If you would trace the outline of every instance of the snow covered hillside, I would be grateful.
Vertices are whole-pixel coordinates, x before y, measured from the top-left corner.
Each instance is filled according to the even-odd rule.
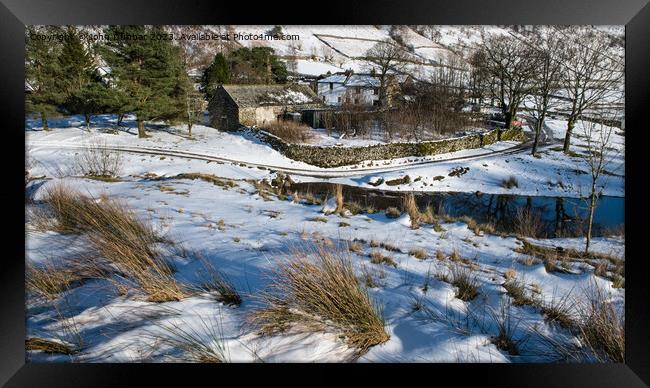
[[[151,126],[151,138],[140,139],[131,116],[118,128],[115,115],[100,115],[86,131],[81,117],[66,117],[51,122],[52,131],[41,131],[39,121],[27,120],[26,138],[29,180],[26,186],[26,256],[30,274],[26,311],[29,358],[36,362],[141,362],[145,361],[244,362],[322,361],[395,362],[536,362],[617,360],[617,354],[604,354],[583,332],[593,328],[594,303],[620,317],[624,307],[624,235],[595,237],[589,254],[583,254],[584,238],[570,236],[558,239],[502,232],[468,218],[414,211],[405,204],[402,209],[378,209],[344,200],[340,207],[335,192],[325,198],[306,192],[285,190],[286,174],[295,182],[326,182],[395,191],[451,191],[578,197],[587,184],[581,146],[585,139],[575,136],[573,157],[562,154],[553,143],[542,148],[538,159],[528,152],[482,155],[514,146],[504,141],[489,148],[427,158],[369,162],[337,169],[322,169],[288,159],[246,132],[225,133],[206,126],[195,126],[191,140],[184,127]],[[352,344],[354,329],[303,311],[279,311],[297,322],[282,331],[264,331],[251,323],[251,317],[268,310],[267,288],[279,279],[277,270],[288,262],[324,251],[348,258],[361,291],[375,305],[384,338],[361,350]],[[108,209],[123,217],[134,214],[142,230],[152,230],[152,239],[143,250],[172,269],[157,274],[108,259],[112,256],[105,235],[99,236],[77,219],[87,209]],[[606,195],[624,196],[624,136],[616,135],[611,147],[619,153],[608,168]],[[115,167],[110,177],[87,174],[88,149]],[[54,197],[71,192],[66,201],[79,204],[71,217]],[[553,138],[562,139],[565,121],[548,120]],[[174,294],[162,294],[145,282],[157,278],[161,290],[172,285]],[[382,37],[386,30],[368,28],[359,30],[370,36]],[[408,183],[390,185],[386,182],[409,175]],[[514,175],[518,186],[505,187],[502,181]],[[117,222],[107,229],[121,237]],[[110,204],[134,213],[122,213]],[[474,158],[448,160],[462,155]]]

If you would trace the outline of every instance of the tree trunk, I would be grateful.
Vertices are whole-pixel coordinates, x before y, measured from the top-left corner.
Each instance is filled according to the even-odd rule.
[[[41,112],[40,114],[42,122],[43,130],[48,131],[50,130],[48,124],[47,117],[45,113],[46,112]]]
[[[535,128],[535,136],[533,145],[532,150],[532,155],[536,155],[539,142],[539,138],[544,124],[545,115],[543,112],[542,114],[538,120],[537,120]]]
[[[589,208],[588,229],[586,239],[585,250],[585,254],[589,253],[589,248],[591,239],[592,231],[593,219],[595,211],[596,205],[596,196],[595,187],[591,186],[593,187],[590,200]]]
[[[188,129],[189,137],[192,137],[192,127],[193,125],[191,120],[189,121],[188,122]]]
[[[570,117],[568,122],[567,129],[564,141],[563,150],[564,154],[568,154],[570,150],[570,141],[573,129],[574,129],[575,125],[575,121],[576,121],[574,117]]]
[[[138,118],[137,122],[138,126],[138,134],[139,138],[143,138],[148,137],[146,134],[145,130],[144,121],[143,120]]]
[[[85,114],[84,116],[85,118],[86,128],[89,132],[90,130],[90,123],[91,115],[89,114]]]
[[[123,121],[124,115],[125,114],[121,113],[118,115],[118,119],[117,124],[118,126],[122,126],[121,125]]]

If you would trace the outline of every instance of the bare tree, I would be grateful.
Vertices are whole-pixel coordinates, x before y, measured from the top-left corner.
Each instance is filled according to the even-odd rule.
[[[570,149],[571,136],[577,120],[588,109],[592,108],[598,103],[618,93],[617,88],[624,76],[622,59],[614,57],[611,52],[609,39],[599,36],[592,31],[585,31],[572,26],[570,30],[559,30],[566,42],[566,49],[562,51],[562,60],[565,68],[563,81],[567,95],[570,100],[570,109],[563,149],[564,153],[569,153]]]
[[[604,118],[597,123],[593,122],[583,122],[583,133],[586,143],[586,161],[589,167],[590,183],[589,194],[587,198],[588,208],[587,231],[585,249],[585,253],[588,253],[591,241],[594,215],[598,201],[602,193],[606,186],[608,174],[604,174],[606,167],[612,163],[614,158],[618,155],[617,149],[611,146],[614,127],[603,124],[603,122],[610,122]]]
[[[379,104],[384,108],[387,104],[387,90],[389,78],[389,74],[394,74],[401,73],[405,67],[405,62],[408,58],[408,54],[403,48],[388,41],[381,41],[366,52],[366,59],[369,64],[371,71],[375,73],[380,82],[379,93]]]
[[[535,66],[534,52],[527,44],[514,37],[497,36],[484,38],[482,50],[485,60],[485,71],[491,79],[490,86],[490,93],[498,103],[505,118],[506,128],[510,128],[525,96],[530,93]]]
[[[562,46],[562,41],[554,34],[550,33],[546,35],[538,37],[532,44],[537,48],[536,57],[536,70],[533,77],[532,84],[532,90],[528,98],[531,104],[530,109],[530,113],[535,121],[535,135],[531,154],[536,155],[540,136],[543,129],[545,119],[549,109],[557,105],[557,100],[552,98],[561,88],[560,80],[562,72],[562,64],[556,57],[556,53],[560,51]]]
[[[478,50],[471,55],[468,62],[470,66],[469,79],[469,84],[470,96],[477,104],[482,104],[489,88],[489,76],[485,68],[485,54],[483,50]]]
[[[185,94],[185,116],[188,127],[188,133],[189,137],[192,137],[192,129],[193,125],[200,122],[200,118],[204,111],[204,103],[203,94],[193,88]]]

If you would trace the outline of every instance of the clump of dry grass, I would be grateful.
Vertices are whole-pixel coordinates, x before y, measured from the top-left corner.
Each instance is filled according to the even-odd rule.
[[[376,264],[385,264],[390,265],[396,268],[398,264],[394,261],[392,257],[385,255],[381,252],[377,250],[374,250],[370,253],[371,263]]]
[[[360,242],[356,241],[351,241],[348,245],[348,250],[351,252],[358,253],[362,251],[363,250],[363,246]]]
[[[408,251],[409,255],[413,256],[420,260],[423,260],[427,258],[427,251],[422,248],[413,248]]]
[[[270,334],[290,328],[305,331],[321,331],[331,328],[345,336],[348,344],[358,349],[359,354],[366,352],[370,347],[387,341],[390,337],[385,331],[381,311],[370,299],[366,290],[359,285],[349,256],[343,252],[326,250],[321,247],[294,252],[292,260],[280,263],[274,274],[268,291],[262,294],[262,300],[269,306],[256,310],[251,317],[251,322],[261,329],[262,334]]]
[[[262,129],[290,143],[301,143],[308,142],[312,137],[310,127],[301,123],[298,123],[293,121],[277,120],[265,124]]]
[[[32,337],[25,340],[25,350],[32,351],[40,351],[51,354],[55,353],[67,355],[71,355],[75,352],[71,347],[65,344],[42,338]]]
[[[378,283],[375,278],[374,274],[364,265],[362,267],[362,279],[364,283],[367,288],[374,288],[378,287]]]
[[[336,208],[335,213],[338,214],[342,214],[344,210],[343,186],[341,184],[337,184],[334,188],[334,195],[336,202]]]
[[[579,337],[594,354],[597,359],[602,362],[619,362],[621,363],[625,361],[625,330],[624,317],[617,310],[608,297],[605,290],[602,289],[594,282],[588,291],[587,289],[588,297],[581,303],[577,303],[577,310],[580,317],[578,327]]]
[[[236,187],[238,186],[237,183],[230,179],[226,178],[221,178],[211,174],[194,172],[192,173],[184,173],[178,174],[173,178],[178,179],[189,179],[193,180],[198,179],[208,182],[225,189]]]
[[[541,305],[541,310],[545,317],[550,322],[555,322],[564,328],[572,328],[574,324],[572,317],[572,311],[575,311],[575,303],[570,297],[570,293],[566,293],[563,297],[557,298],[553,298],[549,301],[543,302]]]
[[[446,258],[446,257],[443,251],[439,249],[437,250],[435,255],[436,259],[440,261],[444,261]]]
[[[524,338],[515,338],[516,331],[521,322],[521,319],[513,315],[511,309],[511,305],[509,301],[502,301],[497,312],[492,309],[488,310],[497,328],[498,332],[496,336],[491,337],[491,342],[499,349],[505,351],[514,356],[519,355],[519,349],[523,343],[528,339]]]
[[[308,219],[308,221],[314,222],[318,222],[327,223],[328,221],[329,220],[325,217],[320,216],[316,216]]]
[[[208,316],[207,321],[199,315],[200,327],[195,327],[190,323],[182,320],[174,319],[168,322],[157,324],[163,331],[164,335],[152,335],[153,339],[167,346],[167,351],[171,352],[179,350],[183,353],[180,357],[181,361],[200,363],[223,363],[229,361],[228,349],[225,345],[223,331],[220,318],[218,315],[218,322],[214,322],[214,318]]]
[[[139,219],[135,214],[126,204],[119,201],[112,200],[90,207],[89,213],[82,216],[91,228],[87,235],[92,251],[118,269],[125,277],[134,282],[146,294],[149,301],[159,302],[175,300],[180,300],[185,297],[185,293],[181,286],[172,276],[173,270],[160,253],[154,247],[160,240],[150,225]]]
[[[219,271],[207,260],[201,257],[201,273],[208,277],[201,285],[201,289],[210,292],[214,292],[218,293],[217,300],[227,305],[239,306],[241,303],[241,297],[233,284],[227,276],[220,271]]]
[[[515,176],[509,176],[507,179],[503,179],[501,185],[505,188],[510,189],[514,187],[518,187],[518,182]]]
[[[544,266],[547,273],[552,273],[560,271],[557,265],[557,260],[552,258],[547,258],[543,260]]]
[[[391,218],[398,218],[401,214],[400,210],[395,207],[388,207],[387,209],[386,207],[385,213],[386,217]]]
[[[469,301],[475,298],[478,294],[479,283],[471,268],[456,264],[450,267],[450,283],[458,288],[456,295],[456,297],[464,301]]]
[[[403,197],[402,202],[402,207],[405,212],[409,215],[411,224],[411,229],[415,229],[419,228],[419,224],[421,216],[420,212],[415,199],[415,195],[413,193],[409,193]]]
[[[449,255],[449,259],[452,261],[457,262],[462,261],[462,258],[459,253],[456,249],[453,249],[452,253]]]
[[[79,275],[71,268],[65,268],[57,266],[48,261],[42,266],[27,265],[26,272],[26,285],[28,290],[48,300],[54,300],[58,298],[59,294],[67,290],[72,283],[80,280]]]
[[[537,303],[529,294],[526,289],[526,285],[523,281],[516,278],[516,275],[511,276],[513,277],[507,278],[506,282],[502,285],[506,290],[508,294],[512,299],[513,303],[518,306],[527,305],[531,305],[535,306]]]
[[[85,232],[88,241],[87,256],[97,259],[92,264],[98,268],[115,268],[119,277],[135,284],[147,295],[149,301],[181,300],[186,294],[172,276],[172,268],[155,248],[155,244],[163,240],[155,233],[151,224],[140,219],[129,206],[121,201],[105,198],[101,202],[62,185],[56,185],[47,189],[44,198],[44,202],[49,212],[57,221],[57,227],[62,230],[80,233]]]
[[[539,264],[539,260],[533,257],[529,257],[531,256],[524,258],[519,260],[518,262],[523,265],[528,266],[533,266]]]

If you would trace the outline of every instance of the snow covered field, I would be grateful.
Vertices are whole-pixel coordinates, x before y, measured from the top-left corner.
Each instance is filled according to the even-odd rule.
[[[187,139],[186,129],[170,127],[151,132],[152,138],[138,139],[132,122],[125,121],[132,126],[115,131],[116,117],[102,114],[94,121],[95,128],[89,132],[84,129],[81,118],[76,117],[64,118],[50,125],[58,129],[51,132],[39,130],[40,120],[29,120],[26,127],[36,129],[25,132],[29,149],[39,161],[43,170],[33,174],[51,176],[67,158],[59,154],[73,155],[76,150],[64,148],[69,146],[98,145],[128,147],[133,150],[144,148],[150,153],[181,152],[161,160],[153,155],[140,155],[140,163],[147,164],[149,171],[161,175],[183,172],[203,172],[228,177],[249,177],[261,178],[276,170],[287,172],[298,182],[307,182],[330,178],[330,182],[392,191],[459,192],[480,192],[494,194],[577,197],[586,196],[589,185],[588,165],[584,157],[583,123],[579,122],[574,132],[573,143],[574,156],[565,155],[559,148],[565,133],[566,122],[562,120],[547,120],[555,144],[541,147],[540,158],[533,157],[526,149],[516,153],[485,155],[495,151],[507,151],[516,146],[516,142],[499,142],[483,148],[425,157],[411,157],[389,160],[369,161],[356,165],[325,169],[289,159],[251,135],[221,132],[209,127],[197,126],[193,129],[194,139]],[[614,130],[611,147],[612,161],[605,167],[607,180],[603,195],[624,197],[624,137],[620,131]],[[390,187],[385,181],[410,176],[410,183]],[[183,158],[182,154],[191,157],[214,157],[225,164],[208,163],[204,160]],[[512,176],[516,178],[519,187],[511,188],[503,187],[502,182]],[[361,139],[348,141],[348,145],[363,146],[377,143]],[[448,175],[459,168],[468,168],[466,172],[458,176]],[[378,186],[372,184],[381,178],[384,182]],[[455,158],[473,156],[477,158],[459,160]],[[184,159],[182,163],[174,163],[177,158]],[[240,164],[245,164],[245,168],[236,168]],[[260,170],[258,166],[269,169]]]
[[[597,285],[620,313],[624,306],[624,290],[614,273],[624,266],[624,237],[596,237],[591,249],[604,257],[558,260],[556,268],[543,261],[542,254],[526,249],[525,241],[552,251],[558,246],[581,251],[583,238],[535,239],[491,234],[469,225],[467,220],[440,220],[437,225],[424,224],[413,230],[408,213],[392,219],[382,212],[352,214],[323,214],[323,206],[290,195],[263,191],[255,182],[274,179],[282,169],[297,169],[301,173],[289,173],[295,181],[323,181],[315,174],[332,174],[328,181],[369,188],[381,178],[379,189],[402,191],[453,191],[577,197],[586,185],[584,158],[565,156],[551,145],[544,147],[538,160],[526,152],[449,161],[443,159],[507,149],[515,144],[497,143],[489,148],[427,158],[372,162],[338,169],[322,169],[288,159],[250,135],[222,132],[201,125],[193,129],[194,139],[188,139],[183,129],[166,127],[150,131],[152,138],[138,140],[135,128],[113,132],[115,118],[107,115],[96,118],[90,132],[84,131],[82,120],[74,117],[51,122],[52,132],[38,131],[39,121],[27,121],[26,142],[33,203],[26,204],[27,260],[30,265],[43,266],[50,262],[63,263],[84,252],[88,243],[84,234],[63,234],[34,225],[32,215],[48,189],[63,184],[91,197],[122,200],[175,246],[160,243],[157,247],[176,269],[172,277],[182,285],[197,286],[205,280],[205,261],[230,279],[243,300],[235,307],[219,302],[214,292],[192,292],[180,301],[148,302],[139,292],[118,292],[106,278],[91,279],[72,285],[51,301],[30,296],[27,302],[28,337],[49,339],[75,350],[69,355],[30,351],[32,361],[130,362],[187,360],[187,354],[176,342],[165,340],[179,326],[208,348],[223,350],[224,360],[249,362],[318,361],[401,362],[543,362],[568,360],[549,339],[576,346],[578,335],[550,318],[549,308],[566,299],[584,300],[587,291]],[[263,336],[247,324],[247,317],[260,306],[259,294],[268,285],[270,273],[289,257],[292,249],[315,244],[349,254],[360,283],[368,289],[369,296],[382,310],[388,340],[356,358],[355,352],[338,333],[330,330],[309,333],[287,332]],[[73,168],[82,149],[68,146],[99,143],[107,146],[155,149],[161,153],[121,152],[121,170],[116,180],[101,181],[80,176]],[[608,170],[606,195],[624,196],[624,137],[616,134],[613,146],[619,154]],[[453,271],[469,270],[476,283],[477,295],[469,300],[459,299]],[[181,173],[208,174],[219,178],[221,183],[178,177]],[[165,155],[163,151],[190,152],[234,161]],[[564,121],[548,120],[554,138],[562,138]],[[407,175],[411,178],[408,184],[389,186],[384,182]],[[522,287],[526,303],[517,304],[512,284]],[[501,182],[513,174],[519,186],[506,190]],[[448,174],[458,166],[470,169],[456,177]],[[580,153],[583,140],[576,136],[573,149]],[[373,257],[390,258],[377,264]],[[421,165],[412,164],[436,160],[440,162]],[[502,333],[505,323],[511,331]],[[504,345],[504,334],[511,340]]]

